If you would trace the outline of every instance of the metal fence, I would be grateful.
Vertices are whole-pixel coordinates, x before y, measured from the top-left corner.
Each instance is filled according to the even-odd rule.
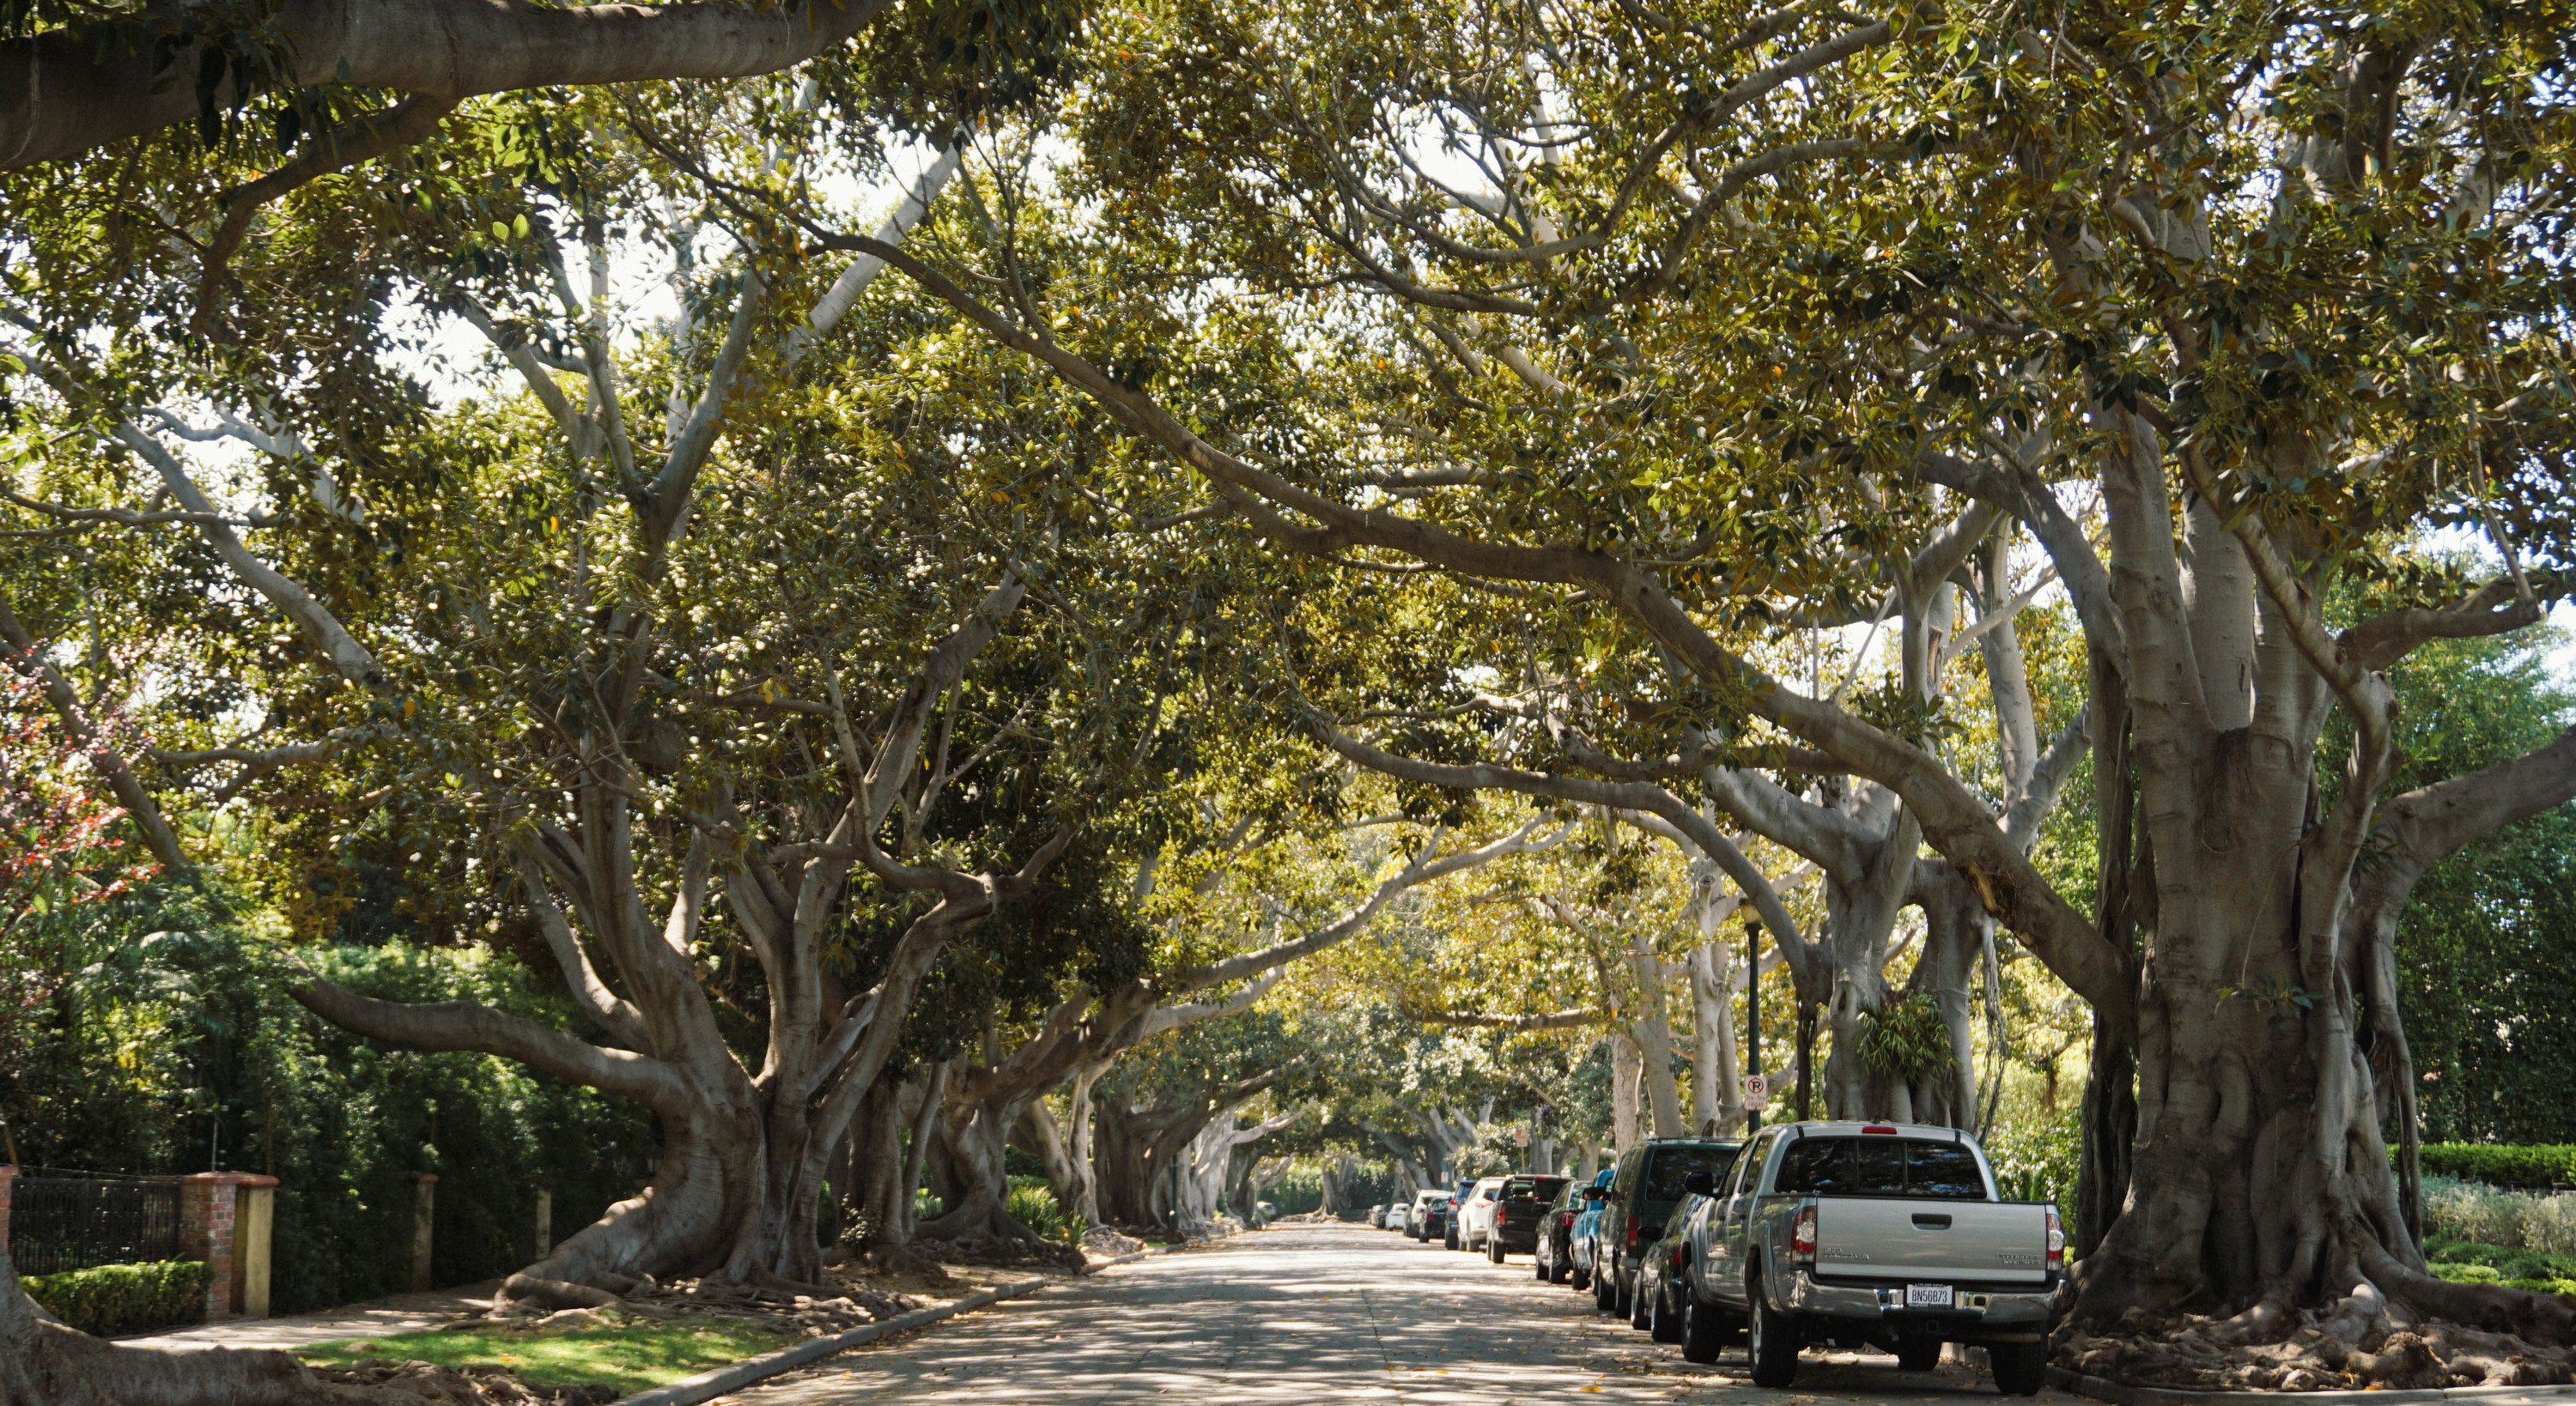
[[[10,1257],[21,1274],[47,1274],[102,1265],[168,1260],[180,1257],[180,1185],[171,1182],[22,1177],[14,1182],[8,1225]]]

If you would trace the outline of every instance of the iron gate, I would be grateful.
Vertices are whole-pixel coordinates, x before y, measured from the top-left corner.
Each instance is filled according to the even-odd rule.
[[[8,1224],[10,1257],[21,1274],[47,1274],[102,1265],[170,1260],[180,1258],[180,1186],[177,1182],[21,1177],[14,1182]]]

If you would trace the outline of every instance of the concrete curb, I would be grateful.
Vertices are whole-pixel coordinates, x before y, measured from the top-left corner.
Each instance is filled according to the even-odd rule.
[[[2292,1402],[2320,1406],[2401,1406],[2405,1403],[2459,1402],[2504,1402],[2550,1398],[2576,1398],[2576,1385],[2463,1387],[2440,1389],[2380,1390],[2349,1390],[2306,1392],[2201,1391],[2184,1389],[2131,1386],[2053,1366],[2048,1369],[2049,1385],[2118,1406],[2277,1406]]]
[[[869,1324],[833,1337],[814,1339],[622,1398],[611,1406],[693,1406],[865,1344],[1067,1281],[1036,1278],[977,1291],[953,1302]],[[1130,1253],[1081,1268],[1073,1278],[1090,1277],[1116,1266],[1229,1237],[1216,1237]]]

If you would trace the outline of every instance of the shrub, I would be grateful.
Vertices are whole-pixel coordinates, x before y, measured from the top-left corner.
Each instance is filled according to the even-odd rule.
[[[2424,1145],[2421,1150],[2421,1165],[2426,1174],[2492,1185],[2546,1191],[2556,1186],[2576,1185],[2576,1145],[2533,1145],[2446,1143]]]
[[[1051,1240],[1069,1244],[1077,1243],[1088,1228],[1079,1218],[1062,1207],[1051,1184],[1044,1177],[1012,1176],[1006,1204],[1007,1212],[1022,1224]]]
[[[2576,1255],[2576,1194],[2538,1195],[2429,1175],[2423,1184],[2426,1237],[2458,1240],[2507,1249],[2526,1249],[2553,1255]]]
[[[208,1266],[198,1261],[174,1260],[131,1264],[116,1264],[23,1278],[21,1282],[28,1296],[71,1326],[98,1336],[129,1333],[195,1322],[202,1318],[209,1281]]]

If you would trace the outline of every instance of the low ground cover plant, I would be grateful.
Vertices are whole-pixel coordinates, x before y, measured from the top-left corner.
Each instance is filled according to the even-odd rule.
[[[315,1366],[345,1367],[377,1362],[423,1362],[456,1367],[497,1365],[511,1369],[522,1381],[541,1386],[610,1386],[623,1394],[648,1389],[788,1345],[794,1338],[786,1332],[746,1323],[717,1324],[642,1320],[615,1325],[559,1329],[499,1325],[470,1331],[432,1330],[351,1342],[316,1344],[297,1353]]]

